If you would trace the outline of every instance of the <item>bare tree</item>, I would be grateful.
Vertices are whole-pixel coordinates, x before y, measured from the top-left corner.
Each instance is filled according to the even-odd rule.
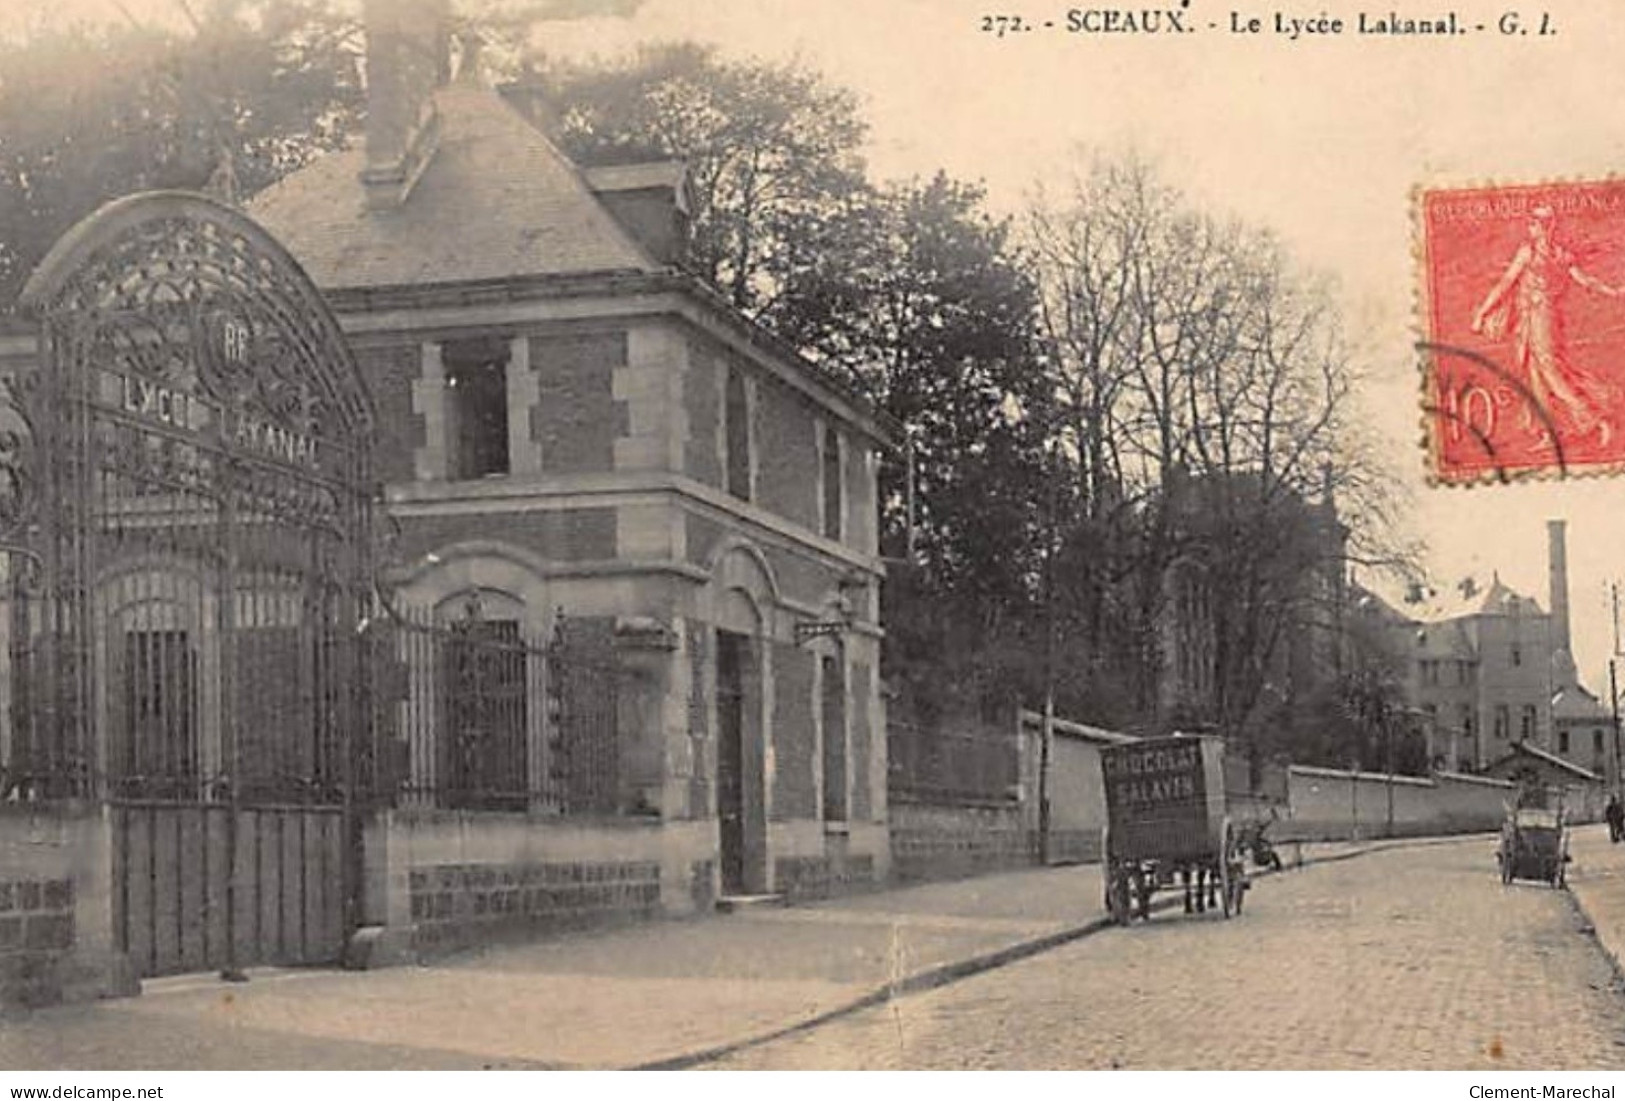
[[[1385,481],[1362,438],[1352,399],[1358,375],[1330,285],[1297,270],[1270,233],[1196,210],[1139,158],[1096,160],[1059,199],[1041,195],[1027,215],[1027,250],[1041,294],[1040,327],[1060,411],[1052,436],[1072,467],[1065,538],[1075,547],[1062,583],[1077,646],[1098,669],[1130,670],[1134,706],[1153,723],[1197,717],[1228,733],[1261,741],[1260,728],[1320,679],[1335,676],[1337,608],[1349,559],[1387,547],[1393,532],[1386,512],[1365,510]],[[1182,585],[1200,587],[1200,599],[1184,599]]]

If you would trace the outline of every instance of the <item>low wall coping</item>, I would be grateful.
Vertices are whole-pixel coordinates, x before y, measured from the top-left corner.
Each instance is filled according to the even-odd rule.
[[[1436,788],[1437,784],[1431,779],[1388,773],[1358,772],[1303,765],[1290,765],[1289,772],[1294,774],[1332,779],[1351,779],[1386,784],[1427,788]]]
[[[543,812],[471,810],[408,806],[391,808],[378,814],[378,821],[410,825],[474,823],[487,824],[518,824],[559,829],[609,829],[630,831],[657,829],[683,820],[669,820],[657,815],[616,815],[571,816]]]
[[[1057,717],[1052,718],[1054,732],[1086,740],[1109,744],[1123,744],[1142,740],[1133,736],[1096,727]],[[1019,713],[1022,727],[1043,727],[1045,720],[1043,714],[1024,709]]]
[[[1434,773],[1438,779],[1510,790],[1517,786],[1511,781],[1492,777],[1488,777],[1442,770]]]
[[[77,799],[64,799],[33,802],[0,802],[0,820],[9,821],[35,820],[40,821],[87,821],[102,818],[104,805],[97,800]]]
[[[916,793],[897,789],[888,789],[888,803],[950,810],[961,809],[1018,811],[1024,803],[1018,798],[1003,799],[962,797]]]

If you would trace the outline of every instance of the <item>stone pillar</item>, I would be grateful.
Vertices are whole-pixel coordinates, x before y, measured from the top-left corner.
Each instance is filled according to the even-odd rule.
[[[541,471],[541,449],[531,430],[532,411],[540,399],[539,379],[530,362],[531,340],[526,336],[515,336],[510,341],[505,380],[508,411],[509,471],[514,476],[534,475]]]
[[[412,411],[422,417],[424,428],[424,444],[414,450],[414,474],[418,481],[441,480],[447,475],[447,447],[445,413],[445,377],[441,345],[429,341],[421,346],[421,364],[419,376],[412,384]]]
[[[653,815],[670,816],[675,807],[667,809],[667,760],[673,740],[686,737],[685,717],[675,684],[679,641],[671,626],[648,616],[621,617],[616,623],[615,644],[620,663],[629,678],[623,688],[617,724],[622,737],[622,807],[645,808]]]

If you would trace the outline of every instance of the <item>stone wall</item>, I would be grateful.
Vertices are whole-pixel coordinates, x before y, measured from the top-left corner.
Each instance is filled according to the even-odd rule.
[[[531,411],[531,436],[540,449],[540,469],[547,473],[607,472],[614,469],[614,439],[629,432],[626,402],[614,400],[611,373],[627,361],[627,337],[625,332],[604,333],[530,338],[530,361],[538,379],[540,399]]]
[[[757,457],[756,504],[810,530],[820,530],[817,479],[819,456],[815,433],[816,413],[811,404],[782,384],[762,374],[757,377],[753,442]]]
[[[0,809],[0,1005],[36,1006],[138,992],[139,986],[128,960],[112,946],[113,917],[111,835],[107,817],[98,810],[65,806]]]
[[[1273,828],[1270,835],[1277,840],[1334,840],[1391,836],[1421,836],[1497,830],[1513,787],[1507,782],[1443,772],[1427,779],[1404,776],[1293,766],[1288,773],[1290,814]]]
[[[963,877],[1033,865],[1037,856],[1035,836],[1024,826],[1020,804],[974,806],[962,804],[936,804],[908,801],[892,795],[890,820],[892,879],[902,883]]]
[[[774,860],[775,890],[793,901],[824,899],[871,889],[877,886],[875,860],[871,854],[848,854],[842,846],[831,845],[829,855],[805,857],[780,857]]]
[[[58,999],[52,979],[56,964],[70,954],[76,942],[74,883],[66,876],[42,879],[0,871],[0,1002],[11,1004],[48,1004]]]
[[[369,825],[365,844],[366,924],[387,930],[407,956],[432,955],[476,943],[583,927],[600,927],[708,909],[715,899],[715,823],[622,820],[572,821],[517,813],[399,810],[385,813]]]
[[[490,512],[448,515],[410,516],[401,518],[398,551],[403,560],[414,560],[458,542],[483,540],[513,544],[556,561],[594,561],[614,558],[617,547],[617,516],[613,508],[595,507],[517,512]]]
[[[818,778],[814,764],[818,746],[818,736],[813,717],[814,654],[792,643],[774,642],[772,664],[774,681],[771,736],[773,789],[769,812],[774,820],[814,819],[819,817]]]
[[[427,442],[424,415],[414,408],[414,386],[422,377],[422,352],[418,343],[400,343],[384,346],[359,346],[354,349],[358,368],[366,381],[376,407],[376,437],[373,452],[374,474],[385,482],[409,482],[415,478],[415,455]]]
[[[413,925],[413,947],[425,955],[478,943],[488,943],[512,936],[611,925],[655,916],[660,910],[661,866],[657,861],[577,861],[416,865],[408,873],[410,915]]]

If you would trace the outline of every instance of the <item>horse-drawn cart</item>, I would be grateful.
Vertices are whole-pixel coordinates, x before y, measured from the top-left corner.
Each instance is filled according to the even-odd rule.
[[[1218,737],[1177,735],[1102,748],[1101,759],[1107,807],[1107,825],[1103,843],[1106,907],[1116,921],[1126,924],[1135,913],[1149,919],[1153,893],[1180,880],[1184,886],[1187,911],[1219,906],[1226,918],[1241,911],[1246,882],[1237,834],[1227,814],[1223,766],[1224,744]]]
[[[1510,883],[1515,879],[1544,881],[1555,887],[1562,887],[1566,881],[1566,866],[1569,861],[1569,832],[1560,794],[1527,789],[1519,792],[1517,804],[1509,810],[1502,827],[1497,857],[1503,883]]]

